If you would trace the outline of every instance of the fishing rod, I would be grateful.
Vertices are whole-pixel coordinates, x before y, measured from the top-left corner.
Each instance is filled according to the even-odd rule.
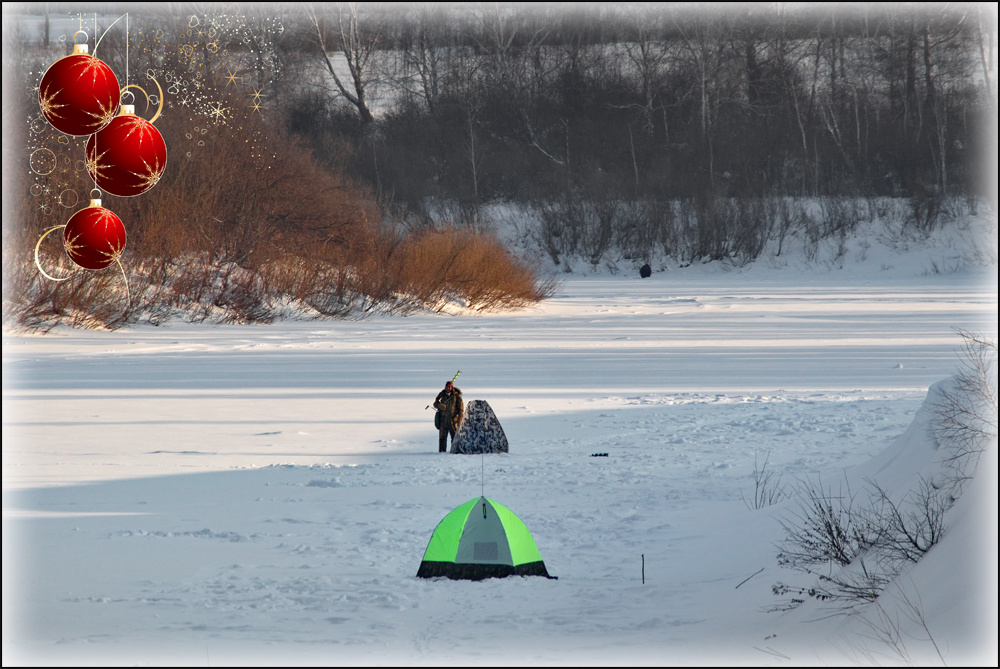
[[[451,380],[450,379],[449,383],[454,383],[454,382],[458,377],[461,373],[461,370],[458,370]],[[427,405],[426,407],[425,405],[425,410],[429,409],[431,405]]]

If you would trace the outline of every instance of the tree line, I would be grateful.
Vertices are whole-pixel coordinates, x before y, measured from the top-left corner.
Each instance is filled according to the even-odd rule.
[[[214,15],[241,14],[241,36],[227,44],[281,123],[316,146],[319,160],[343,164],[343,152],[328,147],[348,142],[351,173],[416,212],[428,198],[445,198],[473,207],[487,202],[548,200],[563,195],[613,194],[617,198],[795,195],[881,195],[901,197],[985,193],[977,171],[996,157],[989,153],[996,121],[996,13],[976,4],[905,5],[888,3],[848,5],[601,3],[566,6],[508,3],[303,3],[281,6],[172,3],[163,10],[104,2],[105,11],[132,9],[161,24],[211,21]],[[75,3],[51,3],[70,12]]]
[[[484,207],[510,203],[532,217],[534,239],[556,263],[573,255],[599,262],[613,248],[625,259],[643,261],[659,256],[754,259],[769,245],[779,254],[795,234],[809,242],[850,232],[860,219],[899,213],[918,230],[932,230],[957,209],[996,205],[996,17],[981,5],[764,5],[585,4],[573,7],[506,3],[221,5],[192,3],[136,6],[106,2],[104,13],[130,13],[129,35],[114,27],[102,35],[101,56],[117,71],[159,77],[166,107],[161,122],[171,156],[160,185],[146,197],[105,201],[128,217],[129,247],[148,294],[124,319],[184,308],[201,319],[269,320],[282,312],[276,305],[298,300],[321,314],[339,316],[443,305],[453,298],[484,308],[523,304],[551,294],[552,286],[481,233]],[[74,310],[70,296],[105,290],[90,274],[53,286],[37,279],[27,258],[42,229],[61,222],[53,193],[90,190],[84,176],[67,167],[47,176],[5,169],[5,184],[32,195],[15,202],[5,230],[5,286],[16,286],[37,322]],[[12,30],[5,31],[5,119],[25,119],[5,134],[5,166],[23,158],[14,147],[65,153],[66,142],[37,124],[37,79],[61,47]],[[490,257],[504,265],[509,294],[487,284],[502,280],[476,271]],[[91,13],[96,7],[50,2],[53,11]],[[481,250],[478,263],[459,262],[463,246]],[[190,294],[202,295],[199,308],[185,302]]]
[[[472,207],[489,201],[546,201],[569,194],[580,199],[604,194],[620,199],[764,196],[878,195],[921,198],[982,192],[978,170],[990,157],[981,133],[996,123],[995,18],[981,7],[872,5],[819,7],[749,4],[706,9],[667,5],[597,5],[566,9],[496,3],[460,7],[417,4],[404,9],[348,4],[309,7],[293,48],[316,54],[315,67],[297,70],[312,86],[287,104],[290,128],[319,142],[326,136],[346,137],[358,148],[355,172],[416,212],[428,197],[452,199]],[[377,114],[372,108],[373,95],[383,102]]]

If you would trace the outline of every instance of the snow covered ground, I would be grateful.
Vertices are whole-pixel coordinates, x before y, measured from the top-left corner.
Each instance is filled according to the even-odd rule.
[[[720,269],[717,264],[653,273],[566,277],[557,296],[526,312],[474,317],[426,315],[355,322],[285,322],[269,326],[146,325],[110,333],[57,330],[45,336],[3,336],[3,658],[7,663],[268,663],[679,664],[683,663],[832,664],[904,661],[858,617],[835,616],[813,599],[791,612],[773,613],[772,583],[810,584],[804,575],[777,567],[775,546],[793,501],[753,511],[740,497],[753,495],[754,455],[790,487],[798,480],[853,481],[877,473],[894,488],[910,486],[937,461],[918,413],[930,386],[956,371],[957,327],[996,335],[997,269],[941,275],[908,270],[902,257],[894,269]],[[996,663],[996,458],[948,516],[950,533],[884,598],[889,611],[905,595],[917,601],[945,661]],[[433,528],[446,512],[483,492],[517,513],[531,531],[553,580],[516,578],[471,583],[414,578]],[[466,399],[487,399],[507,431],[511,453],[484,457],[438,455],[429,402],[456,370]],[[918,635],[903,648],[916,662],[939,662],[931,642]]]

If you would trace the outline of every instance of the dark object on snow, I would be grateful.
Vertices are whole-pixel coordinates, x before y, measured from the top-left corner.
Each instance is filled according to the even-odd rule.
[[[639,271],[641,278],[649,278],[651,275],[651,266],[647,263],[642,266]]]
[[[509,453],[508,441],[498,420],[493,411],[485,400],[473,400],[469,402],[457,433],[452,440],[451,453],[466,454],[495,453]]]
[[[510,576],[549,576],[530,532],[519,518],[503,505],[484,497],[468,501],[451,512],[436,526],[416,575],[421,578],[446,577],[452,579],[477,580]]]
[[[595,453],[590,456],[591,457],[608,457],[608,453]]]

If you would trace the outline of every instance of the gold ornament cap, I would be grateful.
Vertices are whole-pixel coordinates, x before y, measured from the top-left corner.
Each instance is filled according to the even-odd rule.
[[[102,200],[99,198],[92,198],[90,201],[90,207],[102,207]]]
[[[83,54],[85,55],[89,53],[89,49],[88,44],[84,43],[78,43],[73,45],[73,55],[79,54]]]
[[[119,116],[131,115],[135,115],[135,105],[131,104],[121,104],[120,109]]]

